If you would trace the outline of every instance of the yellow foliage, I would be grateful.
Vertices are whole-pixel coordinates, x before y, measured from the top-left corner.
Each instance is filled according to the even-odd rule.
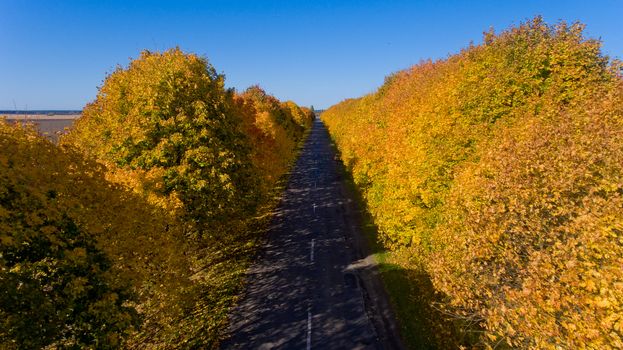
[[[88,239],[92,239],[110,262],[111,268],[105,276],[110,286],[128,286],[130,295],[123,295],[119,302],[137,311],[139,316],[147,319],[179,317],[179,303],[188,288],[189,266],[184,257],[177,254],[181,246],[179,239],[181,232],[163,211],[125,189],[106,180],[104,166],[87,159],[70,147],[58,147],[46,140],[37,136],[34,131],[0,121],[0,144],[7,166],[0,166],[0,197],[10,200],[0,202],[0,226],[2,230],[0,249],[1,271],[10,261],[10,252],[16,248],[15,244],[31,244],[43,240],[50,241],[50,249],[62,249],[66,244],[62,237],[64,228],[54,222],[70,220]],[[77,270],[88,271],[97,268],[81,262],[88,260],[89,253],[82,246],[64,252],[64,259]],[[94,288],[81,276],[68,283],[66,289],[77,295]],[[130,324],[128,329],[116,329],[112,324],[107,329],[122,337],[133,330]],[[5,328],[0,337],[0,341],[10,344],[16,339],[5,332],[13,331]],[[69,341],[40,335],[40,344]],[[42,268],[53,261],[46,258],[38,263]],[[28,202],[17,202],[16,198],[33,198]],[[93,337],[96,332],[93,323],[88,326]],[[0,311],[6,318],[19,316],[14,314],[3,314],[8,310]],[[144,330],[164,325],[146,324]],[[19,271],[21,265],[13,265],[13,273]],[[49,329],[53,327],[52,322],[41,326]],[[100,315],[112,314],[114,310],[110,309]],[[73,320],[66,320],[66,326],[71,327]],[[33,316],[30,322],[34,327],[36,323]],[[31,232],[27,227],[40,228]],[[33,333],[28,338],[37,338]]]
[[[599,42],[582,37],[582,24],[548,26],[539,18],[499,34],[487,33],[483,45],[472,46],[444,60],[424,62],[389,77],[379,91],[358,99],[346,100],[321,115],[364,196],[387,248],[413,250],[414,265],[424,265],[436,290],[446,296],[442,308],[464,321],[468,330],[480,335],[478,341],[494,348],[501,343],[520,348],[609,348],[621,343],[620,320],[623,315],[623,296],[617,284],[623,279],[623,197],[623,92],[620,67],[601,54]]]
[[[88,261],[99,257],[99,249],[112,267],[101,276],[95,273],[88,282],[79,276],[66,284],[73,295],[84,295],[98,278],[110,284],[110,290],[125,292],[129,295],[102,292],[89,307],[95,314],[109,316],[80,323],[81,330],[102,326],[102,334],[92,331],[98,347],[156,348],[215,348],[227,323],[227,313],[241,287],[242,278],[267,217],[275,203],[276,182],[286,173],[313,118],[311,112],[290,102],[282,103],[256,86],[241,94],[224,88],[224,78],[203,58],[172,49],[161,53],[144,52],[126,68],[119,67],[105,79],[95,100],[87,105],[71,132],[56,146],[27,131],[0,123],[0,181],[0,199],[15,192],[44,206],[25,211],[26,201],[10,208],[0,204],[0,273],[24,276],[50,264],[45,259],[37,266],[4,263],[3,254],[25,241],[23,225],[50,241],[53,248],[65,244],[62,230],[75,224],[87,243],[93,240],[98,251],[71,249],[62,252],[63,262],[98,272],[99,265]],[[24,348],[58,343],[34,335],[44,343],[28,343],[27,331],[7,333],[0,329],[0,345],[16,342],[18,332]],[[0,314],[7,324],[23,324],[25,316],[0,303]],[[68,347],[90,345],[67,342]],[[63,293],[45,285],[55,293]]]

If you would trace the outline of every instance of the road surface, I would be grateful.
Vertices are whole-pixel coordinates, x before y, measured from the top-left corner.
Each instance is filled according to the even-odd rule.
[[[316,119],[309,137],[293,170],[285,193],[271,226],[269,238],[257,262],[248,271],[246,289],[239,304],[231,314],[230,338],[222,344],[221,349],[401,349],[391,311],[384,291],[376,273],[373,259],[362,253],[366,250],[358,229],[358,213],[343,184],[326,129],[320,121]]]

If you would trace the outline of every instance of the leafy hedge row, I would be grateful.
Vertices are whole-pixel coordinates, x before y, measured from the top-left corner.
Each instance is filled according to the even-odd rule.
[[[71,132],[56,146],[37,136],[34,131],[0,122],[0,276],[0,347],[21,349],[45,347],[148,348],[216,348],[227,321],[227,308],[234,302],[249,255],[262,224],[261,217],[270,211],[278,178],[286,172],[314,115],[290,102],[282,103],[255,87],[242,94],[224,88],[224,79],[205,59],[174,49],[161,53],[144,52],[126,68],[120,67],[106,78],[95,101],[86,106]]]
[[[601,54],[599,41],[584,38],[582,24],[548,26],[539,18],[499,34],[486,33],[483,44],[470,47],[441,61],[425,62],[391,76],[377,92],[358,99],[347,100],[329,109],[322,115],[380,230],[382,240],[388,248],[411,255],[405,267],[429,274],[434,290],[444,295],[434,307],[461,320],[461,327],[472,333],[470,344],[491,347],[548,348],[615,348],[623,346],[623,116],[623,85],[620,65]]]

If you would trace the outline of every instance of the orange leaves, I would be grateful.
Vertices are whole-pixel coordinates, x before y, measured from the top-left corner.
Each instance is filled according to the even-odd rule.
[[[584,39],[581,25],[548,26],[538,19],[498,34],[488,33],[484,45],[473,46],[443,61],[423,63],[391,76],[375,94],[343,102],[327,110],[322,116],[362,192],[389,249],[402,245],[421,246],[415,259],[426,265],[436,288],[448,296],[448,303],[459,318],[467,314],[483,318],[484,335],[480,340],[493,347],[500,342],[523,348],[585,347],[602,348],[621,343],[621,332],[611,331],[623,314],[623,295],[617,283],[623,280],[623,229],[623,84],[619,71],[600,53],[598,41]]]
[[[285,173],[294,159],[297,145],[302,139],[305,131],[310,127],[313,117],[311,111],[303,109],[290,101],[283,103],[266,93],[259,86],[255,86],[234,97],[235,113],[241,116],[243,129],[251,144],[251,160],[258,174],[261,178],[260,185],[264,194],[272,191],[279,177]]]

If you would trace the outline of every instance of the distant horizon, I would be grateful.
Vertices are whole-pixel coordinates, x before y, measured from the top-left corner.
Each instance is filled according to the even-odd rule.
[[[406,69],[422,61],[443,59],[470,45],[482,43],[482,33],[494,27],[496,34],[540,14],[548,24],[579,21],[586,25],[586,36],[603,41],[603,54],[619,59],[623,58],[623,37],[620,33],[619,16],[623,11],[623,1],[605,0],[595,2],[554,0],[545,2],[534,0],[502,2],[452,0],[434,3],[399,0],[388,2],[379,0],[306,2],[301,0],[231,1],[218,0],[202,2],[188,0],[170,1],[130,2],[112,0],[104,3],[69,0],[61,2],[4,0],[0,4],[0,44],[5,50],[0,58],[0,110],[80,110],[97,96],[97,88],[115,67],[125,67],[144,50],[161,51],[178,46],[184,51],[206,57],[219,73],[224,73],[226,87],[240,91],[257,84],[280,100],[291,100],[303,106],[325,109],[347,98],[356,98],[376,90],[390,74]]]
[[[23,113],[44,112],[82,112],[83,108],[79,109],[27,109],[29,110],[23,109],[0,109],[0,113]]]
[[[0,110],[0,114],[8,113],[9,114],[27,114],[37,112],[81,112],[84,110],[82,109],[35,109],[31,110]]]

